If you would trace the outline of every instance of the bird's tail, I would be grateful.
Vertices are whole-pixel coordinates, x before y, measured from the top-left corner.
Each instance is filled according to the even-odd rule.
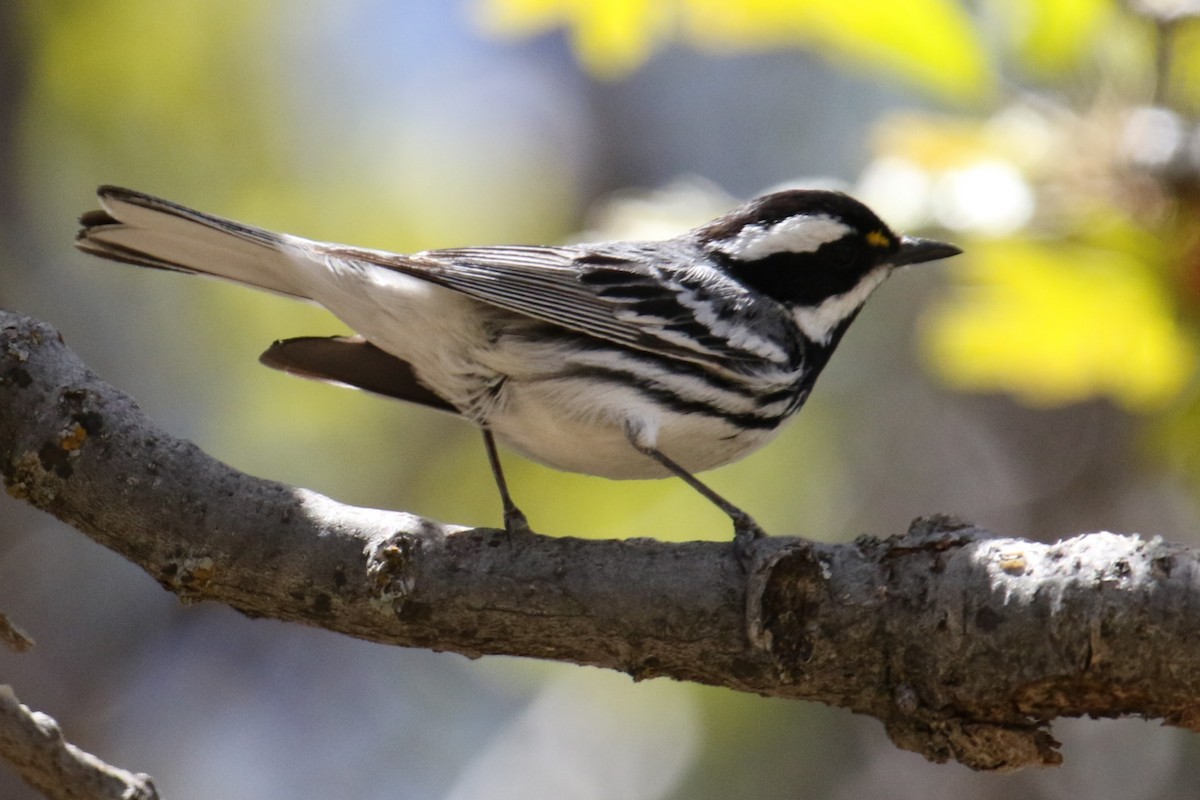
[[[81,218],[75,246],[84,251],[104,258],[147,267],[215,276],[294,297],[309,298],[304,285],[305,271],[298,268],[297,258],[302,258],[304,240],[275,233],[194,210],[147,194],[112,186],[102,186],[98,191],[101,209],[87,212]]]

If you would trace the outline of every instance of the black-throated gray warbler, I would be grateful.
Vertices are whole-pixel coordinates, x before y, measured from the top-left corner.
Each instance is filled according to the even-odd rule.
[[[492,435],[529,457],[559,469],[618,479],[678,476],[731,516],[740,546],[762,534],[754,519],[700,482],[693,473],[731,463],[767,443],[806,400],[820,371],[867,298],[895,268],[958,254],[951,244],[894,234],[869,208],[845,194],[814,190],[789,190],[763,196],[672,240],[549,246],[498,246],[439,250],[403,255],[307,240],[222,219],[135,191],[105,186],[98,190],[102,209],[83,214],[76,246],[101,257],[148,267],[211,275],[321,304],[349,325],[357,336],[278,340],[261,357],[270,366],[313,378],[334,381],[458,414],[481,426],[509,531],[528,526],[508,493]]]

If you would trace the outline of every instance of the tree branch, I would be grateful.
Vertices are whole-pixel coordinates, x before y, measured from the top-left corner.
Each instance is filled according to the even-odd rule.
[[[1049,545],[997,536],[945,517],[918,520],[903,536],[831,545],[778,536],[760,541],[746,572],[728,543],[578,540],[445,525],[405,513],[348,507],[312,492],[241,474],[154,426],[128,398],[90,373],[45,324],[0,311],[0,469],[9,492],[54,515],[139,565],[184,600],[217,600],[251,615],[298,621],[378,642],[479,655],[508,653],[620,669],[637,679],[664,676],[779,697],[816,700],[880,718],[897,744],[936,761],[954,759],[980,770],[1059,762],[1047,722],[1057,716],[1144,715],[1194,729],[1200,725],[1198,554],[1182,546],[1101,532]]]
[[[158,794],[150,777],[144,774],[135,774],[109,765],[92,755],[65,741],[57,722],[45,714],[33,711],[19,702],[10,686],[0,685],[0,755],[12,764],[27,783],[52,800],[157,800]]]

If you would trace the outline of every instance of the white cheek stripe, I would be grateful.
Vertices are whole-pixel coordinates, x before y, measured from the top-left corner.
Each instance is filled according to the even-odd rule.
[[[867,274],[851,289],[845,293],[828,298],[817,307],[803,306],[794,309],[793,317],[797,325],[807,337],[823,345],[828,343],[834,329],[847,317],[862,305],[889,274],[890,268],[885,265],[876,268]]]
[[[848,225],[827,215],[802,215],[788,218],[768,226],[756,224],[746,226],[734,237],[716,245],[715,249],[731,257],[743,260],[753,260],[784,252],[799,253],[814,252],[823,245],[838,240],[852,230]]]

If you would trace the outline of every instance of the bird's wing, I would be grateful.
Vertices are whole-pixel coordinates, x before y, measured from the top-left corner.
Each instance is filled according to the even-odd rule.
[[[795,363],[800,345],[784,309],[762,297],[754,301],[748,290],[716,269],[696,264],[697,256],[685,243],[667,241],[641,244],[605,244],[564,247],[502,246],[428,251],[407,256],[332,246],[328,255],[369,262],[427,280],[495,306],[617,344],[739,371],[767,362],[780,365]],[[663,261],[691,264],[688,269],[666,268]]]

